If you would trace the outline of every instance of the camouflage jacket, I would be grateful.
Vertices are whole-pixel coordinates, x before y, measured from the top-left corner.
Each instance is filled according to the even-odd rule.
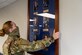
[[[15,41],[11,42],[9,50],[9,54],[12,55],[17,55],[15,54],[19,55],[23,55],[24,51],[28,52],[32,52],[44,49],[45,47],[49,47],[51,43],[55,42],[53,41],[55,40],[51,38],[47,38],[47,40],[44,39],[31,42],[28,41],[24,39],[20,38],[19,30],[18,26],[17,29],[16,29],[12,32],[8,34],[9,36],[10,37]],[[20,53],[22,54],[19,54]]]

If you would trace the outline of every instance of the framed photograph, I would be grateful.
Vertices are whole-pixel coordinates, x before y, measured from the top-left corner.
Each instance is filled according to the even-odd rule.
[[[59,32],[59,0],[28,0],[28,29],[27,30],[28,34],[27,32],[28,36],[27,39],[31,42],[39,40],[43,40],[41,39],[45,38],[45,36],[49,37],[53,37],[53,34],[54,36],[56,32]],[[44,55],[59,55],[59,39],[56,39],[55,42],[54,42],[49,46],[41,50],[35,52],[31,52],[31,54],[36,55],[41,55],[39,54]]]

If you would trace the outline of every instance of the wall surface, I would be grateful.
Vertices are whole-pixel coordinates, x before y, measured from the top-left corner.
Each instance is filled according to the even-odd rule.
[[[17,0],[17,1],[1,9],[0,10],[0,30],[2,27],[3,23],[10,20],[15,22],[17,25],[18,27],[19,25],[21,37],[25,39],[27,39],[27,0]],[[2,46],[7,37],[7,35],[4,37],[0,37],[0,52],[2,52]]]
[[[82,55],[82,0],[60,0],[60,33],[61,31],[60,40],[60,55]]]

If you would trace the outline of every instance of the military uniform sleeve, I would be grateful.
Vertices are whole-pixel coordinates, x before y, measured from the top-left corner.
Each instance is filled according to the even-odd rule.
[[[10,52],[15,53],[23,51],[30,52],[38,51],[50,46],[54,41],[54,39],[50,38],[49,38],[46,40],[44,40],[44,39],[31,42],[28,41],[24,39],[20,38],[18,40],[13,43],[12,44],[11,49],[12,51]]]
[[[21,48],[26,51],[29,52],[31,52],[38,51],[50,46],[50,44],[54,42],[54,39],[50,38],[49,38],[46,40],[42,39],[44,40],[39,40],[31,42],[30,42],[27,44],[20,44],[20,48]]]

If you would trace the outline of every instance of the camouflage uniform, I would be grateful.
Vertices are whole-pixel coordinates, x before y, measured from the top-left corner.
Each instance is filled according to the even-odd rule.
[[[8,38],[7,39],[3,45],[3,55],[9,55],[9,54],[10,50],[9,52],[10,45],[11,43],[15,41],[15,40],[19,38],[20,34],[19,33],[19,28],[17,27],[14,31],[8,34]]]
[[[7,40],[5,42],[3,46],[3,49],[4,55],[24,55],[24,51],[28,52],[32,52],[40,50],[45,48],[46,47],[47,47],[53,42],[55,41],[51,38],[49,38],[46,40],[44,39],[31,42],[30,42],[19,37],[20,35],[19,34],[19,30],[17,26],[17,29],[16,29],[12,32],[9,34],[8,33],[9,36]]]

